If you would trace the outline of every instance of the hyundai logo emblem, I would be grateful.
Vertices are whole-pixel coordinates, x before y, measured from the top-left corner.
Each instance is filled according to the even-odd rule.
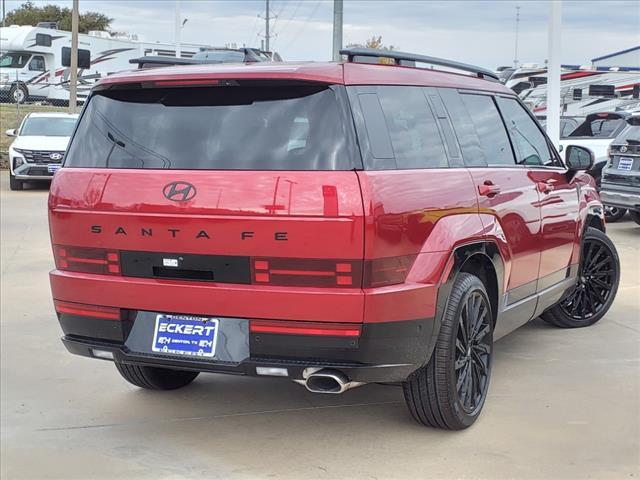
[[[49,158],[52,160],[57,161],[62,159],[63,157],[64,156],[60,153],[54,152],[49,154]]]
[[[169,200],[178,202],[187,201],[193,198],[196,194],[196,190],[195,186],[189,183],[185,182],[176,181],[168,184],[163,188],[163,193],[165,197]]]
[[[628,149],[627,146],[624,145],[620,147],[620,152],[625,153],[626,153]]]

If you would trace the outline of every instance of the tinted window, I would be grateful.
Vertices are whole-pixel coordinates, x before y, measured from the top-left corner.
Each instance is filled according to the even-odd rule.
[[[615,139],[614,144],[623,144],[627,143],[636,145],[640,144],[640,125],[628,125],[624,131]]]
[[[515,99],[499,97],[498,100],[504,119],[513,142],[516,149],[517,163],[527,165],[553,165],[555,161],[552,156],[546,138],[538,126],[523,107]]]
[[[466,165],[471,166],[496,165],[514,165],[514,159],[510,143],[503,123],[492,96],[482,95],[462,94],[458,96],[455,92],[448,93],[447,105],[450,110],[458,136],[464,159]]]
[[[290,170],[345,170],[353,168],[351,150],[347,145],[349,136],[345,130],[335,94],[330,88],[316,86],[260,87],[222,87],[122,90],[108,91],[93,96],[87,105],[69,150],[65,165],[79,167],[175,169]]]
[[[20,136],[71,136],[76,123],[76,118],[74,117],[67,118],[63,117],[31,117],[26,118],[19,133]]]
[[[598,115],[591,115],[572,132],[569,135],[569,137],[583,137],[606,138],[612,138],[616,136],[625,125],[624,119],[614,116],[609,117],[605,113],[603,117],[598,117]]]
[[[386,86],[378,88],[378,95],[391,141],[398,169],[436,168],[448,166],[447,158],[443,142],[434,116],[423,92],[420,87],[404,87]]]

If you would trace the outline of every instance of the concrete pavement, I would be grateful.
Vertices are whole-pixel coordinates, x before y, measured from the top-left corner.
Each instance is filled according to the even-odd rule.
[[[480,420],[467,431],[453,433],[418,427],[405,409],[400,387],[369,384],[339,396],[315,395],[289,381],[202,374],[190,387],[174,392],[146,392],[124,382],[111,363],[72,356],[63,347],[50,295],[47,273],[52,267],[46,212],[47,186],[19,192],[8,191],[7,171],[2,171],[0,184],[1,232],[1,473],[3,478],[124,478],[317,479],[352,478],[373,479],[410,478],[583,478],[606,479],[637,478],[640,474],[640,227],[629,220],[609,226],[609,232],[619,250],[622,264],[622,282],[612,311],[593,328],[562,331],[537,320],[498,342],[489,397]]]

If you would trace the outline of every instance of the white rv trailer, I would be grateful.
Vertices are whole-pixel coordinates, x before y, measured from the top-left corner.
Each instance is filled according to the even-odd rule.
[[[63,56],[65,52],[70,59],[71,32],[47,28],[27,26],[11,26],[0,28],[0,46],[2,53],[0,60],[0,95],[7,96],[13,101],[22,102],[30,98],[63,102],[69,102],[69,86],[70,68],[63,66]],[[85,68],[78,68],[78,102],[84,101],[94,83],[104,76],[119,71],[131,69],[130,59],[148,55],[176,57],[175,45],[168,43],[138,41],[136,37],[113,36],[107,32],[98,31],[78,35],[79,58],[85,60]],[[208,48],[209,45],[181,44],[181,57],[190,58],[202,48]]]
[[[561,110],[563,115],[573,115],[584,116],[590,113],[602,111],[612,111],[617,107],[638,100],[640,93],[640,70],[624,69],[577,69],[573,70],[563,69],[561,76]],[[547,97],[546,72],[529,77],[532,87],[518,92],[521,99],[536,115],[546,115],[546,103]]]

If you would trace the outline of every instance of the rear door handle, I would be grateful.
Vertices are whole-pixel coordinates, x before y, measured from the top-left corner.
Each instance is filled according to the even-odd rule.
[[[553,191],[555,187],[551,184],[546,182],[537,182],[537,189],[542,193],[549,193]]]
[[[479,195],[483,196],[492,197],[498,194],[501,190],[499,186],[495,185],[490,181],[485,181],[484,184],[478,185],[478,189]]]

